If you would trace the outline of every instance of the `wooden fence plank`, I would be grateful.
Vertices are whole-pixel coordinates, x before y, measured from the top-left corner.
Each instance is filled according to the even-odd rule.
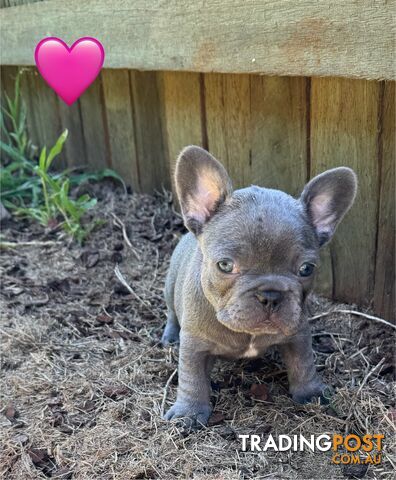
[[[47,149],[52,147],[62,132],[61,120],[59,110],[59,99],[55,93],[45,82],[35,69],[34,73],[31,77],[30,82],[30,96],[34,93],[37,97],[37,112],[35,113],[35,117],[39,117],[40,126],[39,128],[40,134],[39,147],[47,146]],[[59,169],[65,168],[67,164],[66,157],[66,152],[64,150],[56,159],[53,164],[54,168]]]
[[[29,69],[23,72],[22,81],[24,97],[28,106],[28,114],[27,118],[28,122],[28,130],[31,138],[35,145],[40,148],[43,146],[43,139],[44,133],[42,127],[40,109],[40,98],[38,90],[36,88],[37,82],[36,78],[38,74],[35,69]]]
[[[342,300],[355,301],[361,304],[369,304],[373,296],[374,270],[374,263],[376,244],[376,230],[378,203],[378,176],[377,153],[378,131],[377,124],[379,97],[379,84],[375,82],[354,81],[343,79],[319,79],[312,79],[311,118],[311,175],[316,174],[333,167],[343,165],[350,166],[358,174],[359,188],[355,204],[338,229],[331,245],[334,291],[335,298]]]
[[[80,98],[81,111],[81,115],[83,126],[83,131],[87,163],[93,168],[105,168],[111,165],[109,141],[107,129],[107,124],[105,118],[105,109],[103,100],[102,83],[101,74],[88,89],[83,94]]]
[[[244,186],[251,181],[251,166],[250,162],[251,146],[250,101],[250,76],[246,75],[205,74],[204,78],[206,119],[208,147],[212,154],[216,156],[227,168],[235,189]]]
[[[395,274],[394,270],[395,262],[395,167],[396,160],[395,155],[396,150],[395,135],[396,128],[395,123],[395,83],[386,82],[384,86],[384,93],[382,101],[382,134],[380,138],[380,152],[382,152],[381,182],[378,224],[378,235],[375,280],[374,301],[375,311],[380,315],[395,322]]]
[[[201,121],[202,106],[201,97],[201,86],[200,75],[195,73],[185,73],[163,72],[160,77],[161,93],[161,98],[163,103],[164,127],[164,131],[166,138],[166,142],[165,146],[171,177],[173,183],[173,177],[175,162],[178,155],[183,148],[188,145],[193,144],[204,146],[203,138],[204,136]]]
[[[160,191],[163,186],[169,189],[171,184],[170,180],[169,167],[164,149],[160,100],[160,96],[157,73],[153,72],[142,72],[132,71],[130,74],[133,99],[135,122],[137,156],[139,164],[140,185],[143,192],[153,192],[155,189]]]
[[[14,97],[15,82],[18,72],[18,67],[13,67],[1,67],[1,92],[0,94],[1,106],[8,109],[6,98],[6,94],[12,101]],[[10,120],[6,115],[3,115],[4,120],[7,128],[8,129],[12,128]],[[3,132],[1,129],[1,138],[3,141]]]
[[[204,96],[205,104],[206,128],[208,148],[213,155],[222,162],[223,165],[228,169],[228,159],[227,128],[225,114],[225,107],[226,97],[224,82],[225,74],[210,73],[204,75]]]
[[[85,2],[78,0],[53,0],[21,6],[0,9],[2,64],[33,65],[33,47],[45,36],[59,36],[69,44],[84,36],[94,36],[102,42],[107,53],[106,66],[112,68],[132,68],[142,70],[173,70],[234,73],[262,73],[274,75],[319,76],[339,76],[375,79],[396,79],[394,42],[395,26],[393,15],[395,0],[384,1],[360,0],[334,0],[330,9],[328,0],[269,0],[264,2],[256,0],[230,0],[206,2],[204,6],[199,2],[152,0],[123,0],[116,3],[100,0]]]
[[[307,129],[307,80],[302,78],[251,76],[251,109],[252,147],[251,160],[253,176],[252,181],[266,187],[281,189],[295,196],[300,194],[307,179],[307,137],[309,133]]]
[[[224,75],[223,78],[225,90],[224,101],[225,99],[224,112],[225,116],[227,153],[228,170],[233,183],[236,188],[243,187],[252,181],[250,157],[251,153],[251,134],[250,111],[251,107],[250,100],[250,75]]]
[[[131,94],[129,72],[128,70],[103,70],[102,75],[104,98],[104,105],[106,109],[106,116],[108,128],[112,163],[112,167],[122,176],[127,185],[132,186],[133,190],[140,191],[139,174],[137,162],[135,135],[135,128],[133,118],[132,98]]]
[[[37,73],[31,68],[26,69],[22,69],[21,76],[21,95],[27,109],[27,116],[26,121],[28,134],[29,138],[38,151],[40,146],[42,146],[41,132],[41,125],[39,111],[39,104],[37,101],[37,96],[33,93],[31,95],[31,90],[35,88],[35,83],[33,80],[33,76]]]
[[[15,83],[19,68],[13,66],[9,66],[5,67],[3,65],[0,69],[1,75],[1,93],[2,99],[5,92],[9,97],[13,98],[14,92]],[[3,103],[2,105],[4,106],[7,104]],[[4,98],[2,101],[5,102]]]
[[[66,128],[68,131],[68,138],[64,146],[65,153],[68,167],[84,167],[87,163],[84,140],[80,101],[78,100],[70,106],[66,104],[58,97],[60,119],[63,132]]]
[[[283,78],[237,75],[205,74],[205,99],[209,150],[221,159],[238,185],[243,186],[251,182],[263,186],[282,189],[293,195],[300,193],[306,181],[307,175],[307,115],[306,80],[298,78]]]
[[[47,85],[34,68],[33,74],[30,77],[30,95],[34,95],[36,98],[36,108],[35,117],[37,118],[39,127],[41,146],[51,147],[55,142],[61,133],[60,119],[58,109],[58,100],[56,95],[52,89]]]

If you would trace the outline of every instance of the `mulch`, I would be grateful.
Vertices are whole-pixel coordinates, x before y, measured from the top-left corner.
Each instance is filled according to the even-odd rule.
[[[394,478],[394,451],[396,412],[394,404],[395,381],[393,341],[394,329],[367,318],[337,310],[357,310],[355,306],[338,305],[313,295],[311,301],[312,315],[333,312],[312,321],[314,349],[318,368],[326,382],[335,387],[336,393],[329,406],[294,404],[288,395],[286,373],[276,351],[270,351],[264,358],[234,362],[218,362],[213,375],[214,412],[208,427],[189,436],[178,425],[161,420],[162,407],[168,408],[175,399],[177,383],[177,349],[163,349],[159,343],[165,319],[163,285],[171,254],[184,229],[181,218],[174,210],[171,194],[164,191],[153,196],[128,194],[108,183],[90,187],[98,198],[98,204],[88,215],[87,221],[100,220],[99,224],[83,246],[72,241],[58,229],[46,229],[27,220],[11,219],[2,228],[3,239],[18,246],[1,250],[1,300],[0,457],[0,477],[10,479],[61,478],[84,479],[169,479],[188,478],[221,480],[251,478],[295,479]],[[331,462],[331,452],[242,452],[239,434],[261,435],[343,433],[384,433],[385,437],[382,463],[368,467],[356,465],[336,465]]]

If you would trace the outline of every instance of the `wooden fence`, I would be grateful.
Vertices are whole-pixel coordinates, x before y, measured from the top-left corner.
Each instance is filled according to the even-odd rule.
[[[336,0],[331,10],[325,0],[236,1],[212,2],[205,8],[195,2],[120,0],[115,7],[105,0],[88,2],[51,0],[41,2],[1,0],[0,18],[1,64],[2,91],[11,91],[18,66],[25,66],[22,78],[22,93],[28,107],[28,133],[37,145],[51,145],[65,127],[70,133],[62,160],[63,165],[88,165],[94,168],[109,166],[118,171],[135,191],[148,192],[164,187],[171,188],[171,174],[176,156],[184,145],[197,144],[206,147],[226,165],[236,187],[252,183],[283,189],[297,196],[307,180],[325,169],[340,165],[351,166],[359,176],[359,192],[355,205],[340,227],[331,246],[324,251],[319,286],[322,292],[337,299],[374,307],[379,315],[394,319],[394,284],[395,98],[395,78],[392,11],[393,2]],[[105,68],[95,82],[74,105],[68,107],[48,88],[33,66],[33,46],[46,35],[59,36],[69,43],[82,36],[94,36],[101,40],[107,52]],[[180,22],[182,13],[190,22]]]

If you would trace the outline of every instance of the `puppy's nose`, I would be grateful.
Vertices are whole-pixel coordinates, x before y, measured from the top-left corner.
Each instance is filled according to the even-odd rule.
[[[278,306],[279,305],[281,301],[283,296],[282,292],[275,290],[260,290],[256,293],[256,297],[264,306],[273,308]]]

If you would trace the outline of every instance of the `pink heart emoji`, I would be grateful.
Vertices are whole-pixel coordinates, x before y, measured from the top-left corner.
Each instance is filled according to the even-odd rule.
[[[49,37],[40,41],[36,47],[35,52],[35,61],[40,73],[49,86],[54,90],[67,105],[70,105],[78,99],[82,94],[93,82],[98,75],[103,65],[105,54],[102,44],[94,38],[90,37],[84,37],[79,39],[69,48],[67,44],[61,39],[54,37]]]

